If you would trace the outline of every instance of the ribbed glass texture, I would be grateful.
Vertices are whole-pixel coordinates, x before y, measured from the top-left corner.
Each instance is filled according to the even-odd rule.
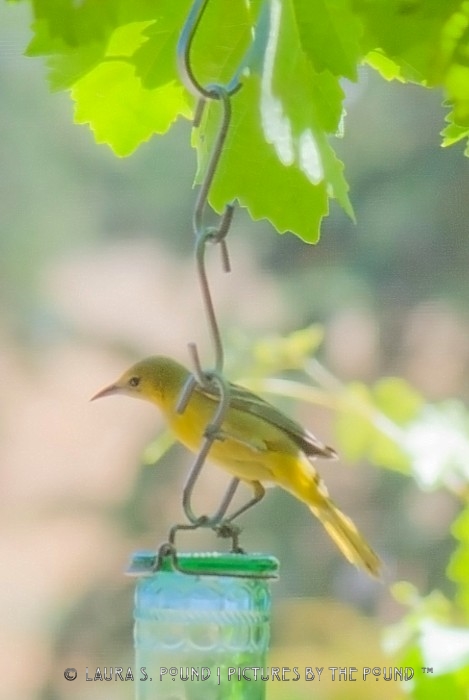
[[[150,575],[141,576],[137,583],[135,597],[135,623],[134,632],[137,669],[143,668],[149,679],[136,682],[137,700],[264,700],[266,685],[261,676],[267,676],[266,657],[269,642],[271,598],[268,576],[275,575],[278,564],[275,559],[256,555],[223,555],[215,562],[216,575],[180,572],[166,567]],[[184,555],[184,562],[192,572],[210,569],[210,555]],[[219,575],[223,570],[232,575]]]

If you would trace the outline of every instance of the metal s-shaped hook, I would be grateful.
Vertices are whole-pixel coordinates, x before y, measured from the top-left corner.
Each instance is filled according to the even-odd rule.
[[[225,239],[232,221],[234,210],[233,205],[227,205],[216,227],[204,225],[204,214],[208,201],[209,192],[215,175],[230,126],[232,114],[230,96],[242,86],[236,75],[228,85],[212,84],[205,87],[197,80],[191,65],[191,48],[194,37],[209,0],[195,0],[188,15],[178,42],[178,65],[181,78],[187,89],[200,98],[197,107],[194,120],[194,126],[199,126],[207,100],[219,100],[222,107],[222,119],[209,160],[205,174],[199,190],[194,210],[193,225],[196,241],[196,255],[199,279],[215,352],[215,370],[220,373],[223,368],[223,349],[205,268],[205,247],[208,242],[220,243],[223,269],[228,272],[230,268],[229,257]],[[191,352],[195,361],[196,375],[200,381],[202,375],[196,354],[196,350],[192,349]]]
[[[198,97],[212,99],[217,99],[217,95],[213,91],[213,86],[203,87],[197,79],[194,74],[191,63],[190,54],[192,42],[207,5],[208,0],[195,0],[184,25],[177,44],[177,56],[179,73],[182,80],[187,89]],[[240,87],[240,83],[236,74],[225,88],[228,95],[234,94]]]
[[[225,239],[233,219],[234,209],[232,204],[227,205],[220,219],[217,227],[205,227],[203,217],[207,204],[209,191],[221,156],[231,120],[231,105],[228,93],[222,86],[213,86],[213,89],[220,97],[223,108],[222,122],[212,151],[204,178],[199,190],[194,210],[193,225],[196,241],[196,255],[199,279],[207,315],[215,353],[215,370],[221,372],[223,368],[223,349],[205,268],[205,251],[207,242],[220,243],[221,247],[223,269],[226,273],[230,271],[230,262]]]
[[[192,510],[191,500],[194,487],[209,452],[215,440],[222,439],[221,427],[230,404],[230,387],[226,379],[216,371],[203,373],[206,380],[216,385],[220,398],[213,418],[206,428],[203,443],[192,467],[183,490],[183,506],[187,519],[194,525],[202,525],[208,527],[212,527],[220,524],[233,498],[239,482],[237,478],[232,479],[221,504],[215,514],[211,517],[205,516],[197,517]],[[192,393],[196,389],[197,379],[191,374],[182,391],[177,410],[184,409]]]
[[[230,97],[241,87],[237,73],[227,85],[213,84],[204,87],[196,78],[191,63],[191,48],[194,37],[209,0],[194,0],[178,42],[178,65],[181,78],[187,89],[199,98],[194,119],[194,126],[199,127],[208,99],[219,101],[222,110],[221,121],[198,194],[194,210],[193,223],[195,238],[195,251],[198,275],[215,355],[214,370],[203,371],[195,344],[189,344],[194,369],[181,392],[176,410],[181,413],[185,410],[193,392],[197,390],[197,384],[206,389],[215,388],[218,394],[218,403],[212,420],[207,427],[201,447],[195,459],[183,490],[183,508],[191,529],[202,526],[215,528],[221,524],[240,482],[237,478],[233,478],[217,511],[211,516],[204,515],[197,518],[191,504],[193,490],[214,441],[223,439],[221,427],[230,403],[230,387],[222,375],[224,358],[223,347],[205,267],[205,251],[208,243],[219,243],[221,248],[223,269],[229,272],[230,266],[225,239],[232,221],[234,209],[232,204],[227,205],[216,226],[208,226],[204,221],[209,192],[218,167],[231,122],[232,114]],[[244,510],[239,508],[234,517]]]
[[[204,210],[207,204],[208,195],[222,152],[230,126],[232,115],[230,96],[227,90],[222,86],[214,84],[211,88],[216,96],[221,102],[223,111],[221,123],[212,151],[204,178],[201,184],[196,202],[193,221],[195,235],[200,234],[203,229],[203,216]],[[231,221],[225,223],[224,218],[227,215],[225,211],[221,218],[221,222],[217,228],[218,238],[223,238],[226,234],[229,228]],[[201,118],[203,109],[198,110],[198,118]],[[227,209],[232,206],[228,205]],[[205,100],[203,104],[205,108]]]

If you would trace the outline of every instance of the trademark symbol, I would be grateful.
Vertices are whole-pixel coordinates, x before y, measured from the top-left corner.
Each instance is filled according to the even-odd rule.
[[[433,672],[433,667],[422,667],[422,672],[428,674],[432,674]]]

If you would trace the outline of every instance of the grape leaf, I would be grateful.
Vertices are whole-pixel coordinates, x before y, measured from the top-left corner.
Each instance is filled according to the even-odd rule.
[[[364,53],[378,49],[399,66],[402,72],[402,77],[410,81],[426,84],[436,84],[440,81],[444,67],[441,63],[441,40],[446,23],[461,4],[459,0],[385,0],[371,1],[367,0],[354,0],[354,8],[361,18],[365,29],[363,37]]]
[[[321,219],[328,212],[328,196],[336,196],[349,215],[353,215],[340,162],[329,145],[324,126],[335,129],[341,113],[342,91],[331,74],[315,74],[298,43],[297,31],[291,4],[273,1],[263,13],[253,48],[248,54],[242,88],[232,99],[232,118],[225,145],[210,193],[210,203],[218,213],[234,199],[247,208],[254,219],[268,218],[279,232],[292,231],[308,242],[316,242]],[[220,113],[217,105],[209,105],[200,132],[195,133],[194,142],[198,150],[198,183],[203,176],[219,125]]]
[[[467,619],[469,619],[469,507],[466,507],[459,515],[452,525],[452,533],[458,542],[458,546],[452,555],[446,572],[448,577],[457,584],[456,601],[464,611]]]
[[[155,133],[165,133],[179,114],[188,117],[192,114],[187,93],[180,84],[172,82],[154,90],[145,89],[140,80],[135,74],[135,68],[129,63],[122,60],[113,60],[100,64],[76,83],[72,90],[72,97],[76,101],[75,118],[76,123],[89,123],[98,143],[105,143],[111,146],[116,154],[120,156],[130,155],[142,142],[147,140]]]
[[[341,451],[352,461],[367,458],[373,463],[406,474],[410,473],[411,463],[410,454],[407,443],[407,431],[419,418],[423,405],[423,401],[419,394],[400,378],[385,378],[376,383],[371,389],[360,383],[351,383],[343,400],[343,410],[337,415],[336,432]]]
[[[358,17],[354,14],[349,0],[317,0],[313,2],[309,0],[293,0],[293,6],[296,18],[301,45],[316,71],[329,70],[334,76],[343,76],[353,80],[357,80],[357,65],[361,57],[361,50],[360,40],[363,29]]]
[[[50,86],[53,91],[67,89],[89,72],[104,58],[106,47],[104,41],[98,41],[77,46],[70,46],[60,37],[53,38],[49,32],[49,24],[44,20],[38,20],[33,24],[34,36],[26,50],[26,54],[31,57],[45,55],[48,69],[48,77]]]
[[[33,0],[34,13],[37,20],[43,20],[47,25],[47,32],[53,40],[59,39],[70,47],[76,47],[103,41],[117,24],[118,9],[120,4],[112,0],[83,0],[83,2],[74,2],[70,0]]]
[[[452,111],[445,117],[445,121],[449,124],[440,132],[443,137],[442,146],[445,147],[450,146],[469,136],[469,126],[462,126],[456,123],[454,119],[455,115]],[[469,146],[466,150],[466,155],[469,155]]]
[[[353,219],[342,163],[336,157],[328,138],[342,132],[344,114],[341,78],[356,79],[360,62],[364,60],[389,80],[414,81],[426,86],[443,86],[452,111],[443,134],[443,146],[467,137],[469,131],[469,4],[458,0],[311,0],[245,0],[241,2],[211,2],[206,5],[191,44],[191,70],[202,85],[239,79],[244,86],[233,98],[233,115],[225,147],[210,193],[210,202],[219,213],[234,198],[247,208],[254,219],[267,218],[280,232],[291,231],[310,243],[318,240],[321,220],[328,212],[330,197],[335,198]],[[191,118],[195,100],[177,66],[177,41],[192,4],[190,0],[32,0],[34,36],[27,50],[30,56],[46,56],[52,89],[72,89],[76,122],[89,124],[98,142],[108,144],[119,156],[128,155],[154,134],[164,134],[178,117]],[[208,104],[201,126],[193,141],[198,151],[198,183],[203,176],[219,125],[219,104]]]

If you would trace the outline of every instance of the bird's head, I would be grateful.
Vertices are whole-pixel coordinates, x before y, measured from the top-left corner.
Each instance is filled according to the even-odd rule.
[[[162,403],[167,393],[173,394],[184,383],[187,373],[183,366],[171,359],[163,356],[155,356],[144,359],[130,367],[118,380],[104,388],[94,395],[91,400],[113,395],[120,394],[151,401],[158,404]]]

